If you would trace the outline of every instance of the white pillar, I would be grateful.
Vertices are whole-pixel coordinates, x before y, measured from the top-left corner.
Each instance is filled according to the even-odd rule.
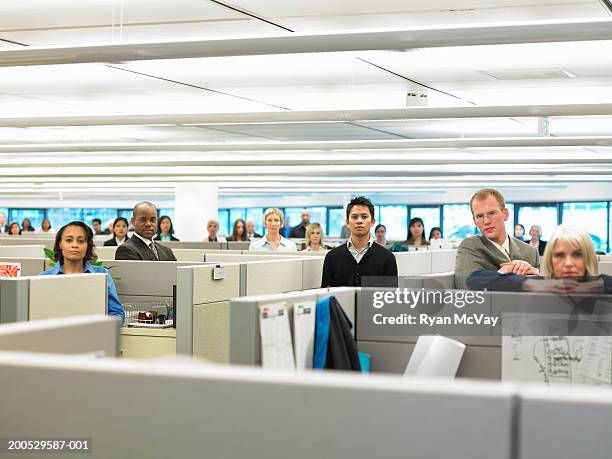
[[[206,222],[211,218],[218,218],[218,187],[216,183],[178,183],[175,187],[175,197],[174,218],[173,223],[176,236],[182,241],[202,241],[207,237]]]

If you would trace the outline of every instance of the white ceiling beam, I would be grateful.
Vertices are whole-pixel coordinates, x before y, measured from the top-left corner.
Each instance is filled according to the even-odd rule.
[[[219,152],[328,151],[395,150],[428,149],[481,148],[544,147],[581,147],[612,146],[612,136],[582,136],[540,137],[527,137],[452,138],[438,139],[418,139],[333,141],[271,142],[243,143],[170,143],[159,142],[115,143],[25,144],[0,145],[0,153],[4,153],[85,152]]]
[[[343,33],[298,33],[259,37],[157,42],[58,47],[31,47],[24,49],[0,51],[0,66],[14,66],[131,61],[184,58],[193,58],[301,53],[379,50],[400,50],[437,47],[555,42],[605,40],[612,39],[612,19],[601,19],[522,22],[494,24],[414,27],[409,29]]]
[[[0,118],[0,127],[41,127],[86,126],[153,126],[176,125],[200,125],[257,124],[353,122],[435,119],[484,118],[496,117],[507,118],[523,117],[612,115],[612,103],[598,104],[523,105],[509,106],[424,107],[415,107],[399,109],[335,110],[321,111],[250,112],[246,113],[224,113],[128,115],[35,117],[22,117]]]

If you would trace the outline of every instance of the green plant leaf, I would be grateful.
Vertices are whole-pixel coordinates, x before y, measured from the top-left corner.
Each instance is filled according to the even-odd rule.
[[[55,261],[55,253],[53,250],[46,248],[44,248],[44,253],[46,257],[52,261]]]

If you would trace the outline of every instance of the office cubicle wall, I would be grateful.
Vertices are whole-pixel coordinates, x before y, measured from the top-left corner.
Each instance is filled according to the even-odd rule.
[[[200,262],[204,261],[204,255],[207,251],[203,249],[173,249],[173,252],[178,262],[179,261],[196,262]],[[96,251],[99,260],[108,261],[114,261],[117,247],[96,247]]]
[[[42,276],[24,277],[16,279],[0,279],[0,322],[5,323],[27,321],[79,315],[104,314],[107,312],[107,295],[106,274],[83,274],[56,276]]]
[[[176,347],[177,353],[190,354],[216,362],[223,363],[229,361],[229,299],[241,295],[241,287],[241,264],[223,264],[223,275],[215,276],[216,265],[181,267],[177,268],[177,334]]]
[[[227,243],[226,241],[226,246],[227,250],[241,250],[248,251],[249,247],[250,247],[251,241],[228,241]]]
[[[89,315],[4,324],[0,326],[0,352],[10,351],[64,354],[100,353],[107,357],[118,357],[120,321],[115,317],[100,315]]]
[[[227,243],[217,242],[191,242],[169,241],[155,241],[160,244],[168,247],[172,249],[196,249],[200,250],[207,249],[216,249],[218,250],[227,248]]]
[[[612,262],[600,262],[598,263],[599,273],[602,274],[612,275]]]
[[[46,262],[47,259],[43,258],[33,258],[11,257],[0,257],[0,263],[21,263],[21,276],[32,276],[40,274],[41,272],[45,270]]]
[[[591,459],[608,459],[612,450],[612,437],[609,432],[609,427],[612,423],[612,393],[609,388],[585,387],[555,387],[530,385],[521,387],[519,395],[518,442],[517,452],[519,459],[563,458],[574,458],[585,457]]]
[[[33,236],[6,236],[0,237],[0,246],[38,245],[43,246],[50,249],[53,249],[54,243],[54,234],[47,237],[42,237],[44,236],[36,234]]]
[[[415,457],[426,459],[449,457],[456,459],[512,459],[515,397],[511,387],[474,382],[409,381],[390,377],[349,375],[338,372],[301,374],[183,362],[174,365],[164,362],[105,360],[86,361],[60,356],[2,353],[0,359],[0,400],[3,411],[2,435],[7,438],[54,437],[91,438],[90,459],[117,457],[150,459],[174,457],[198,457],[203,455],[218,458],[350,458],[357,459]]]
[[[298,254],[268,255],[265,253],[258,253],[248,252],[244,254],[206,254],[206,262],[223,263],[233,262],[270,261],[282,261],[301,259],[301,271],[301,276],[302,280],[300,285],[294,284],[294,290],[300,290],[314,288],[319,288],[321,285],[324,257],[320,256],[312,256],[302,257]],[[286,264],[280,264],[276,270],[270,270],[269,279],[262,278],[257,280],[251,276],[249,277],[250,281],[246,294],[261,294],[279,292],[276,288],[267,291],[259,290],[255,290],[255,285],[262,289],[269,285],[270,282],[275,283],[279,283],[288,273],[284,269],[289,269]],[[257,273],[262,274],[265,278],[265,273],[258,269]],[[296,276],[290,276],[291,281],[295,280]],[[289,291],[292,289],[280,290],[283,291]]]
[[[28,258],[44,258],[45,256],[44,250],[45,246],[43,245],[8,245],[4,246],[0,245],[0,257]]]
[[[431,251],[403,252],[394,253],[398,269],[398,274],[400,277],[405,276],[411,276],[450,272],[454,270],[455,266],[456,250],[435,250]]]
[[[276,294],[318,287],[320,283],[319,273],[320,267],[320,259],[294,259],[290,258],[236,263],[218,263],[211,265],[179,268],[177,283],[177,353],[198,355],[217,362],[230,362],[230,348],[229,344],[232,335],[230,327],[230,310],[229,299],[247,295]],[[225,270],[225,279],[213,280],[214,266],[223,266]]]
[[[173,287],[177,283],[176,279],[177,267],[183,266],[202,265],[206,263],[187,262],[153,261],[111,260],[106,260],[103,265],[111,268],[110,272],[113,277],[120,299],[122,303],[136,303],[146,301],[172,301]]]
[[[355,325],[355,305],[356,297],[354,288],[348,287],[339,287],[335,288],[292,292],[287,293],[244,297],[232,299],[230,306],[230,364],[261,365],[259,324],[258,319],[259,306],[276,303],[293,303],[303,301],[318,301],[332,293],[339,301],[351,322]]]

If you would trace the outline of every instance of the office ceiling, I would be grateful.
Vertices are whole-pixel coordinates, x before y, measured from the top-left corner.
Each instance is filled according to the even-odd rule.
[[[237,0],[230,3],[198,0],[148,1],[99,0],[84,5],[78,0],[24,0],[0,4],[0,154],[3,160],[0,196],[89,196],[93,185],[110,184],[104,191],[108,196],[170,197],[177,181],[218,181],[221,196],[316,194],[358,191],[402,194],[416,189],[434,192],[449,186],[472,187],[494,180],[526,187],[569,181],[611,182],[612,176],[612,109],[595,116],[526,116],[529,105],[612,104],[612,59],[612,40],[572,41],[572,28],[567,29],[568,42],[546,42],[451,47],[447,46],[380,50],[121,61],[99,58],[99,62],[50,65],[23,57],[24,66],[2,66],[3,52],[30,51],[34,48],[124,44],[168,41],[219,40],[209,45],[219,46],[229,37],[290,37],[302,34],[420,28],[424,30],[473,27],[480,24],[538,21],[587,21],[612,19],[611,13],[601,1],[517,0],[448,2],[316,0],[308,2],[284,2],[268,0]],[[402,119],[377,117],[342,122],[342,114],[350,110],[384,111],[424,104],[431,107],[525,106],[525,115],[467,118]],[[361,145],[357,142],[400,141],[415,139],[448,139],[448,145],[423,146]],[[282,118],[293,112],[324,111],[337,116],[334,122],[322,116],[298,123]],[[114,123],[120,116],[165,114],[167,122]],[[245,123],[229,114],[220,122],[213,122],[215,113],[253,113],[265,121]],[[542,136],[561,138],[586,136],[590,138],[549,147],[537,141]],[[61,124],[66,117],[102,117],[91,122]],[[461,139],[490,139],[477,147],[462,145]],[[196,122],[179,123],[172,116],[194,114]],[[499,139],[532,139],[501,148]],[[317,148],[304,142],[345,142],[341,149],[329,143]],[[207,116],[207,122],[197,122],[197,115]],[[273,145],[267,152],[261,144]]]

